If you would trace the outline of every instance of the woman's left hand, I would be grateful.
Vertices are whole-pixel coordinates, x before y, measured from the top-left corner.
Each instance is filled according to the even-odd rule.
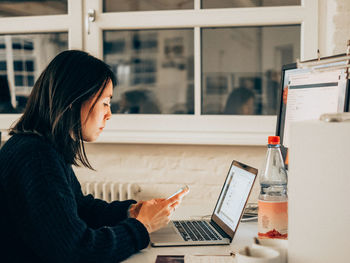
[[[129,216],[133,218],[136,218],[138,215],[142,206],[145,201],[140,201],[135,204],[132,204],[129,209]],[[155,200],[153,201],[158,202],[165,200],[166,199],[158,198],[156,198],[151,200]]]

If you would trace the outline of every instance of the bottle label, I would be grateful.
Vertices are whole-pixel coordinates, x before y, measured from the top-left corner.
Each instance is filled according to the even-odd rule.
[[[258,238],[269,238],[288,239],[288,202],[286,201],[279,202],[258,200]]]

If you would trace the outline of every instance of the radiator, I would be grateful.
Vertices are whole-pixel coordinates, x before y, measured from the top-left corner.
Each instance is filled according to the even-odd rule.
[[[137,199],[139,193],[140,193],[141,189],[139,185],[132,183],[128,183],[106,182],[82,182],[81,184],[82,190],[85,195],[92,194],[96,198],[102,199],[108,202],[117,200],[121,201],[129,199]]]

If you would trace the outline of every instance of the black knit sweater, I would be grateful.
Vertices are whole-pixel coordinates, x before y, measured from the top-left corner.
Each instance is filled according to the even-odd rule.
[[[62,262],[66,263],[81,262],[117,262],[125,259],[134,253],[146,247],[149,242],[149,236],[145,227],[137,219],[127,218],[127,210],[133,200],[108,203],[99,199],[95,199],[90,195],[86,196],[82,194],[81,187],[70,165],[66,164],[62,157],[48,141],[36,135],[18,134],[11,137],[0,150],[0,262]]]

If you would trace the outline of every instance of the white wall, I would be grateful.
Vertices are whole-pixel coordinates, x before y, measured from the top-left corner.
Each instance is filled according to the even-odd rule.
[[[337,5],[335,14],[333,18],[334,31],[333,44],[334,42],[333,49],[333,54],[343,53],[345,52],[344,47],[345,47],[348,40],[350,40],[350,1],[346,0],[337,0]]]
[[[87,180],[97,180],[123,182],[137,182],[141,187],[141,198],[146,199],[154,197],[165,197],[173,192],[182,185],[187,184],[191,187],[191,194],[184,200],[188,203],[201,203],[205,202],[209,205],[213,205],[220,191],[232,160],[234,159],[258,168],[262,165],[265,155],[265,147],[225,146],[164,145],[130,144],[88,144],[87,149],[89,159],[97,172],[91,171],[85,168],[74,169],[80,181]],[[258,193],[258,188],[255,188],[252,197],[252,201],[256,201]]]
[[[319,0],[319,30],[320,28],[319,37],[319,48],[322,56],[330,56],[336,54],[345,53],[346,48],[347,40],[350,40],[350,15],[350,1],[346,0]]]

